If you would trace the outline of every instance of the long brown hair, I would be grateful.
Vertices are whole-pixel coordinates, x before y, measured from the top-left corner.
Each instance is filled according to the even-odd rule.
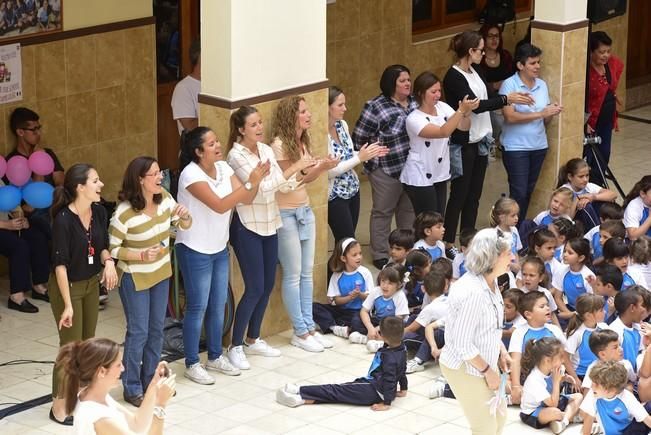
[[[126,170],[123,178],[122,187],[118,195],[119,201],[128,201],[133,209],[137,212],[144,210],[146,206],[146,201],[142,192],[141,178],[144,178],[152,166],[157,161],[154,157],[142,156],[136,158],[130,162]],[[162,194],[153,194],[153,202],[159,205],[162,201]]]
[[[553,337],[545,337],[538,340],[534,339],[527,342],[521,360],[521,381],[524,381],[533,369],[534,367],[538,366],[544,357],[553,357],[563,350],[563,346],[559,340]]]
[[[281,140],[283,150],[287,158],[291,161],[298,161],[301,157],[301,142],[305,147],[306,150],[309,154],[310,138],[307,131],[303,131],[300,138],[300,144],[296,137],[296,127],[298,120],[298,114],[300,102],[305,101],[304,97],[297,95],[282,98],[278,104],[274,112],[272,127],[272,138],[277,138]]]
[[[84,163],[78,163],[69,168],[65,173],[64,181],[63,185],[55,188],[53,196],[53,203],[50,209],[51,218],[54,219],[59,212],[75,200],[77,196],[77,186],[86,184],[90,170],[94,169],[92,165]]]
[[[244,128],[246,124],[246,120],[249,115],[259,112],[254,106],[242,106],[231,114],[229,123],[230,127],[229,136],[227,144],[228,148],[232,147],[234,143],[238,142],[242,136],[239,130],[240,128]]]
[[[569,321],[566,334],[568,338],[575,332],[577,331],[585,319],[585,315],[589,313],[593,313],[604,309],[604,297],[593,294],[586,293],[579,296],[576,301],[576,309],[574,315]]]
[[[91,384],[99,368],[103,367],[107,369],[119,358],[119,345],[110,339],[102,338],[91,338],[84,341],[77,341],[66,344],[60,350],[56,360],[55,367],[63,371],[63,396],[66,402],[66,413],[71,415],[77,403],[79,390]],[[54,392],[60,397],[62,392]]]
[[[630,202],[640,196],[640,192],[648,192],[651,188],[651,175],[645,175],[637,182],[629,192],[624,199],[623,207],[626,208]]]

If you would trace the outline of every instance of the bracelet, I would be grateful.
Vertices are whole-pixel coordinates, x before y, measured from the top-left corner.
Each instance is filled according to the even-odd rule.
[[[161,420],[165,419],[167,415],[165,410],[164,408],[159,406],[155,406],[153,409],[153,416]]]
[[[488,363],[484,369],[479,371],[482,375],[486,373],[490,368],[490,366]]]

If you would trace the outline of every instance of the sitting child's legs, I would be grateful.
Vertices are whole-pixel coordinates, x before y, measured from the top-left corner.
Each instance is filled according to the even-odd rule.
[[[340,384],[331,384],[307,386],[300,387],[299,393],[302,399],[307,403],[340,403],[356,405],[370,405],[381,402],[382,400],[375,389],[369,381],[363,378],[351,382]]]

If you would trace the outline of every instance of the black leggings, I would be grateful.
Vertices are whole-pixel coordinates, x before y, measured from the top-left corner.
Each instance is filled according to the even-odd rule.
[[[429,186],[413,186],[402,183],[403,188],[410,200],[414,209],[414,214],[416,216],[425,211],[433,211],[445,216],[445,211],[447,196],[447,181],[443,181]]]
[[[448,201],[444,225],[446,230],[444,237],[444,241],[450,243],[454,243],[456,237],[459,220],[459,216],[461,216],[461,229],[470,228],[474,228],[476,223],[478,209],[488,163],[488,156],[479,156],[479,147],[477,143],[472,143],[462,146],[462,159],[463,175],[452,180],[451,184],[450,197]]]
[[[334,236],[335,243],[342,239],[350,237],[354,238],[359,216],[360,206],[360,195],[358,191],[356,195],[349,199],[336,198],[328,202],[328,224]]]

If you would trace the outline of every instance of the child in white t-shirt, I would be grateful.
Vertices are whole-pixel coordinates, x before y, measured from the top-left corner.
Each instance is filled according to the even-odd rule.
[[[514,273],[518,272],[520,268],[519,261],[519,252],[522,248],[522,243],[516,225],[518,224],[520,207],[514,199],[506,197],[501,197],[496,202],[491,209],[489,217],[489,224],[499,229],[503,233],[505,237],[511,240],[511,250],[514,256],[509,269]]]

